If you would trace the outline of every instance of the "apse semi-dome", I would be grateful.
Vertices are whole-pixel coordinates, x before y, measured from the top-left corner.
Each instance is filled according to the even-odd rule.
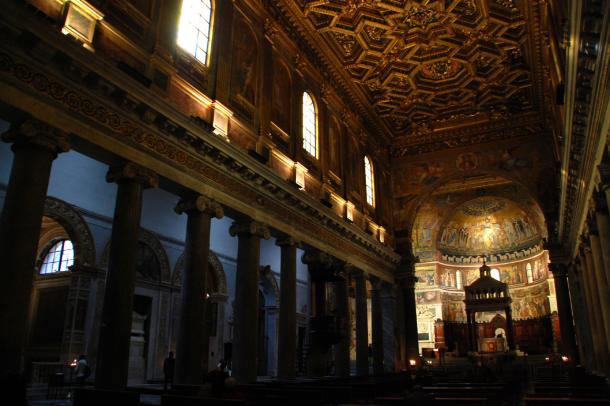
[[[541,235],[534,219],[517,204],[507,199],[495,197],[480,197],[468,201],[457,207],[443,227],[438,244],[441,253],[449,255],[478,255],[501,254],[529,248],[541,242]]]

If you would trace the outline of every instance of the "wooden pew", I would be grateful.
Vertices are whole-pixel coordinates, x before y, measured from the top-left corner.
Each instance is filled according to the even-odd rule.
[[[248,403],[252,405],[269,406],[297,406],[324,405],[329,403],[323,390],[319,389],[288,389],[261,387],[252,387],[247,391],[246,396]]]
[[[610,399],[579,397],[530,397],[529,395],[524,398],[524,406],[544,406],[567,405],[610,405]]]
[[[139,401],[140,397],[139,393],[130,391],[121,391],[97,389],[82,388],[78,388],[74,390],[73,406],[103,406],[114,405],[139,406]]]
[[[246,400],[230,399],[206,398],[188,396],[170,395],[161,395],[161,406],[243,406],[247,405]]]

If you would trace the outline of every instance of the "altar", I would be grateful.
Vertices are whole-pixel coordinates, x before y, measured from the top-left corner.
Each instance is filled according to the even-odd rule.
[[[507,347],[505,338],[501,337],[494,338],[479,338],[479,346],[478,351],[482,353],[506,352],[508,348]]]

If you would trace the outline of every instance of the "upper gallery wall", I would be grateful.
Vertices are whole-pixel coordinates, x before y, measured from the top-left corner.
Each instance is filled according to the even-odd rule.
[[[128,2],[119,0],[92,1],[28,0],[32,10],[46,23],[62,30],[68,38],[83,42],[96,58],[112,65],[147,88],[150,97],[166,102],[194,123],[226,140],[234,147],[253,156],[291,184],[297,184],[305,194],[328,207],[349,226],[353,224],[370,236],[371,242],[387,250],[392,244],[392,201],[383,197],[391,195],[389,149],[372,132],[369,124],[356,114],[350,101],[325,79],[325,72],[299,40],[277,20],[277,16],[258,0],[233,2],[221,0],[202,2],[210,7],[209,26],[207,47],[196,41],[195,54],[187,48],[192,44],[180,36],[187,13],[181,11],[182,1],[141,0]],[[69,12],[76,7],[85,10],[82,15],[92,19],[94,29],[86,39],[67,24]],[[315,150],[306,150],[304,140],[308,119],[312,120],[310,128]],[[144,108],[139,115],[157,125],[162,121]],[[126,106],[133,102],[128,94],[117,95]],[[304,108],[305,94],[311,99],[311,115]],[[173,131],[171,124],[165,123],[164,131]]]

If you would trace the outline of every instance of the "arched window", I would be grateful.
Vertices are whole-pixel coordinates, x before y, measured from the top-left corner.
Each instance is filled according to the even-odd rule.
[[[462,276],[460,270],[456,271],[456,288],[458,289],[462,289]]]
[[[373,207],[375,206],[375,194],[374,177],[373,166],[371,160],[369,156],[364,156],[365,180],[365,184],[366,200],[367,204]]]
[[[317,159],[317,116],[316,107],[312,98],[309,93],[305,92],[303,93],[302,120],[303,149],[312,156]]]
[[[212,4],[211,0],[183,0],[178,28],[177,43],[180,47],[204,64],[207,64],[209,43],[210,43],[212,8]]]
[[[532,283],[533,282],[533,278],[532,267],[530,263],[527,263],[526,266],[526,271],[527,281],[528,283]]]
[[[61,240],[53,245],[45,257],[40,270],[40,274],[48,274],[60,272],[65,272],[69,270],[68,267],[74,264],[74,254],[73,245],[70,240]]]
[[[500,273],[498,269],[494,268],[495,269],[491,269],[490,276],[491,274],[491,277],[499,281],[500,281]]]

